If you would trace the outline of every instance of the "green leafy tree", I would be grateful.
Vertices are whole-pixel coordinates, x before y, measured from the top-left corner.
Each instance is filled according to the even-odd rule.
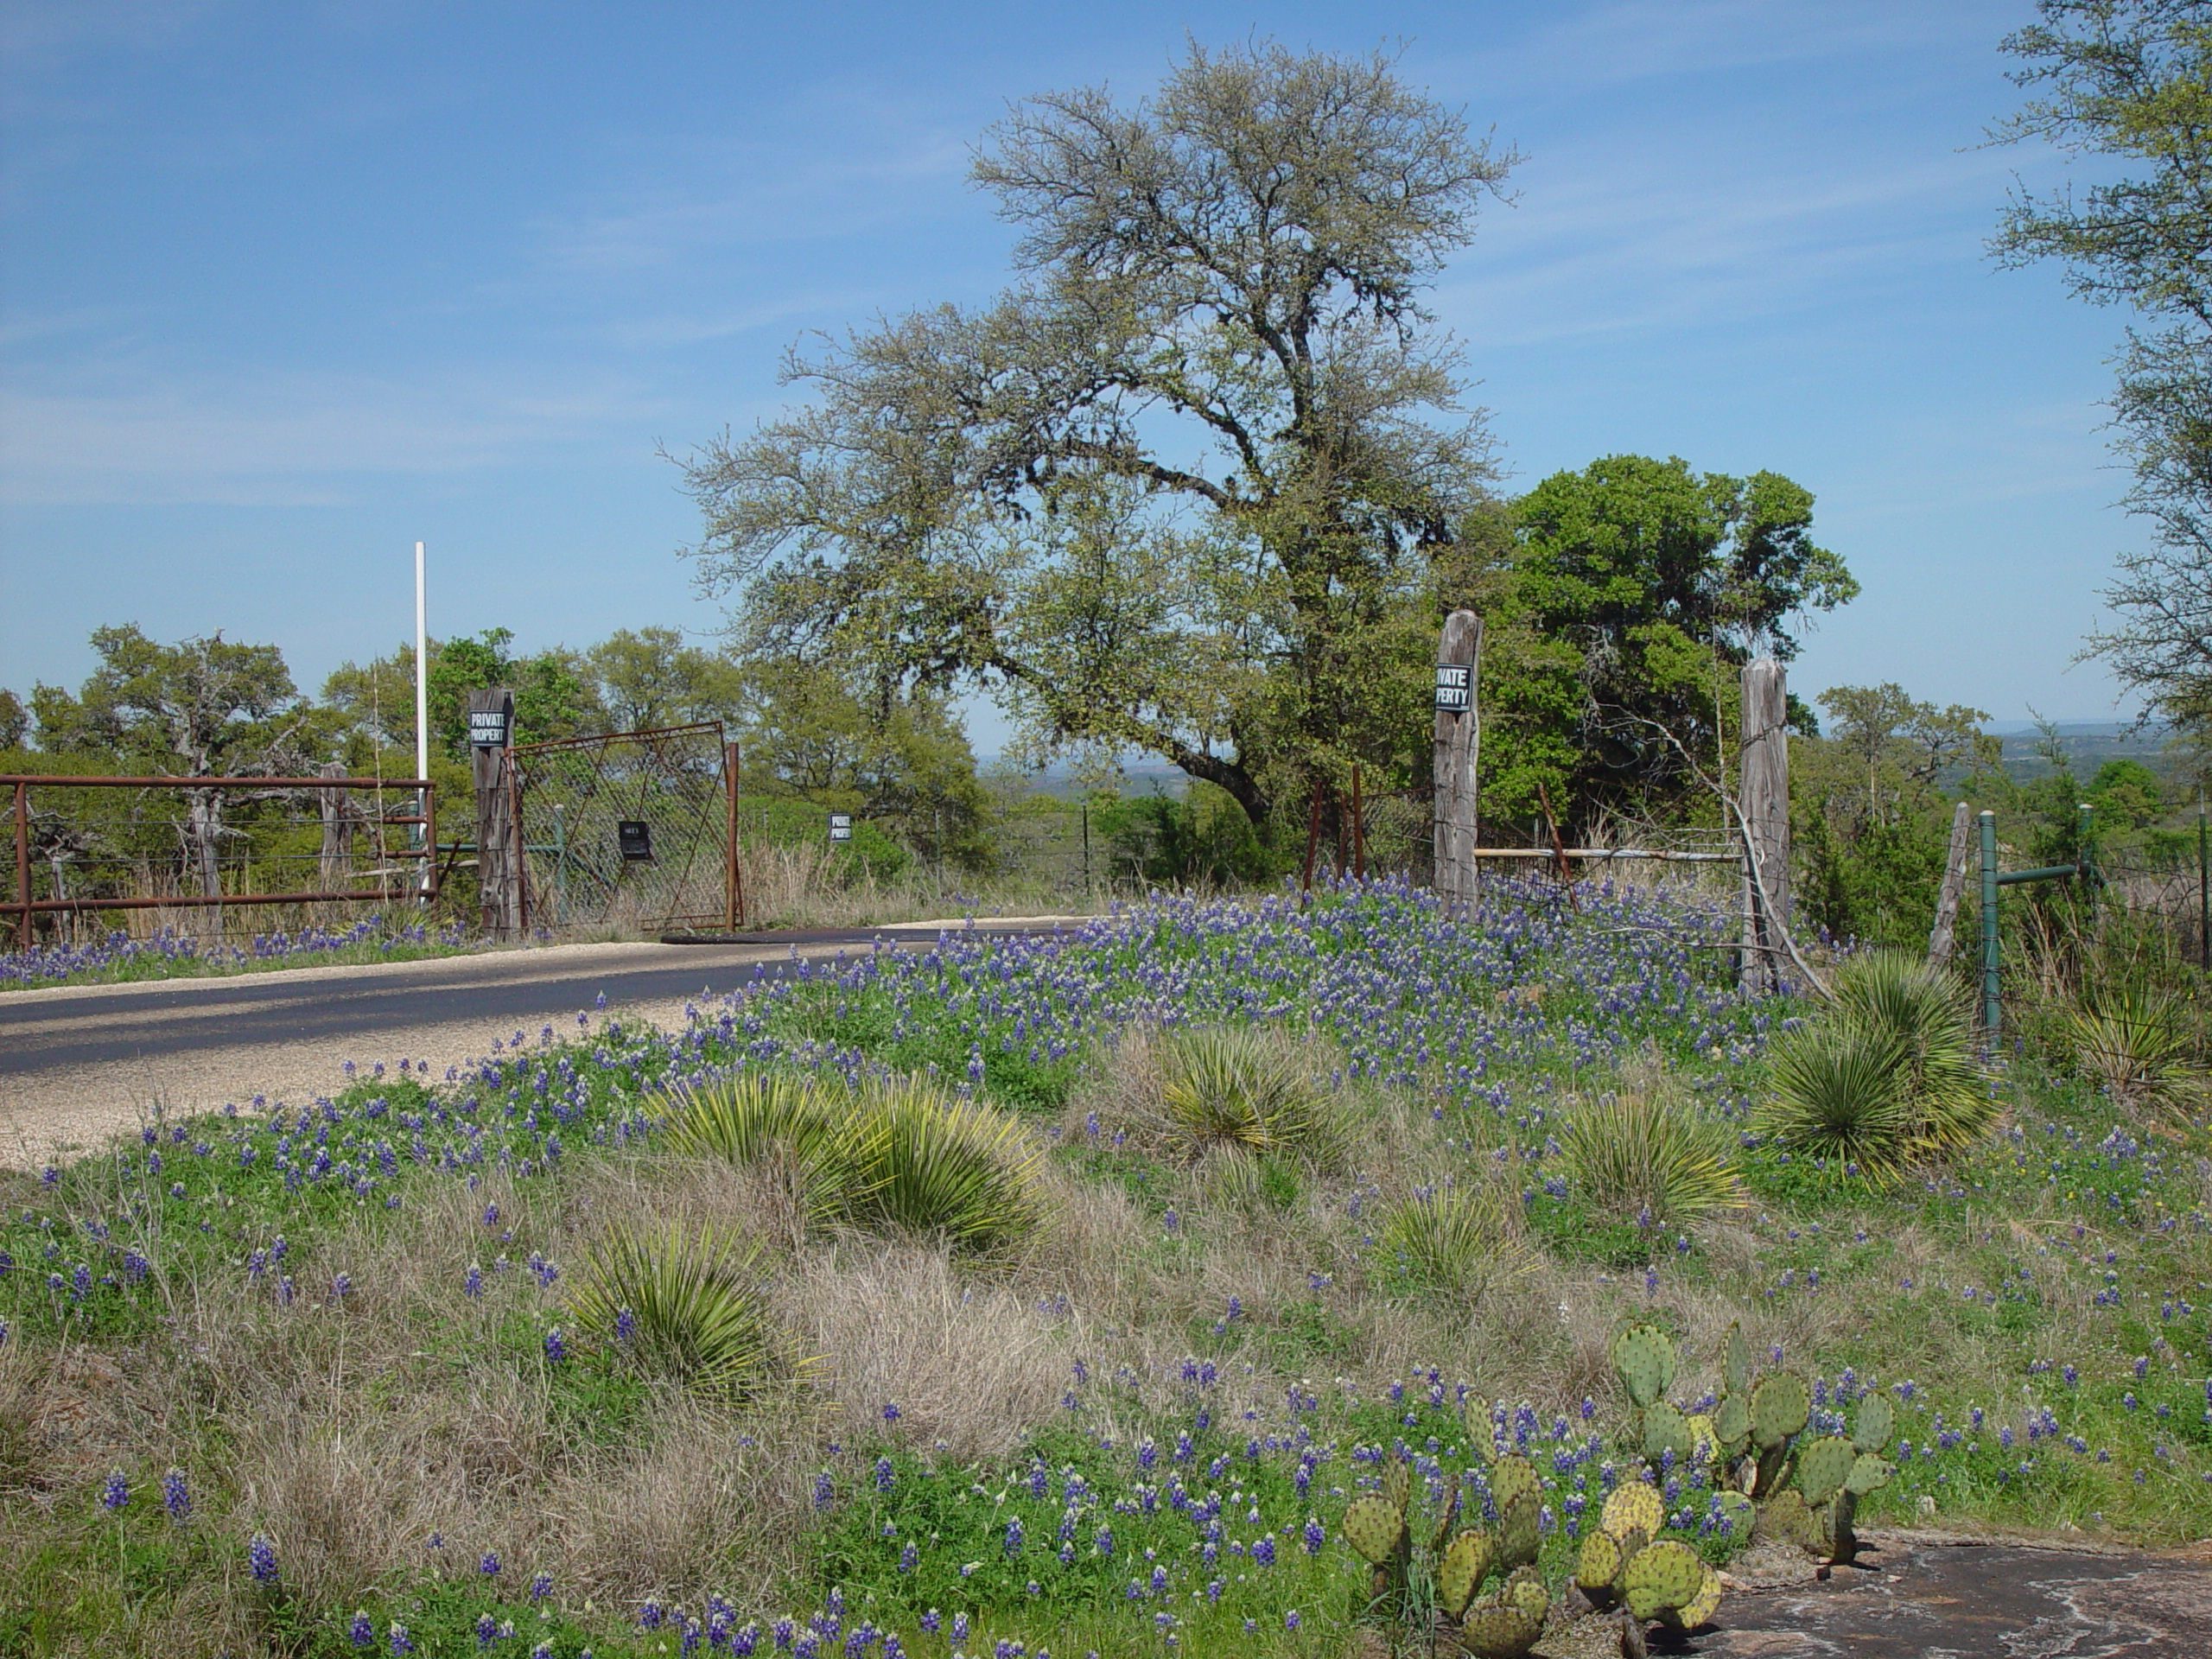
[[[743,439],[711,442],[688,458],[685,482],[703,509],[702,581],[735,598],[740,638],[750,655],[836,660],[876,687],[983,685],[1006,700],[1032,754],[1148,752],[1227,791],[1256,824],[1300,776],[1333,756],[1398,754],[1421,704],[1428,561],[1483,493],[1491,467],[1480,420],[1460,412],[1457,348],[1432,326],[1421,298],[1516,158],[1470,136],[1462,118],[1404,86],[1387,58],[1345,59],[1261,43],[1213,54],[1194,47],[1153,99],[1123,105],[1099,88],[1031,98],[989,134],[973,173],[1018,231],[1019,284],[979,310],[946,305],[893,318],[787,365],[816,399]]]
[[[505,685],[515,693],[514,741],[524,744],[608,730],[607,713],[600,700],[597,675],[583,656],[558,646],[524,658],[512,655],[512,631],[491,627],[477,636],[429,641],[427,692],[432,747],[454,763],[467,759],[467,704],[469,691]],[[403,645],[391,657],[374,659],[364,667],[347,661],[325,679],[323,701],[378,746],[411,753],[414,741],[414,656],[411,645]]]
[[[639,731],[716,720],[733,725],[741,717],[745,701],[742,670],[724,656],[685,645],[678,630],[649,626],[638,631],[620,630],[585,652],[584,659],[613,730]]]
[[[0,688],[0,749],[19,749],[24,746],[29,728],[30,716],[29,708],[13,690]]]
[[[2005,264],[2059,260],[2075,294],[2094,303],[2129,307],[2136,315],[2116,359],[2115,426],[2135,477],[2126,504],[2150,525],[2152,546],[2120,556],[2118,579],[2106,591],[2118,625],[2089,636],[2088,652],[2106,657],[2120,680],[2167,717],[2196,732],[2212,726],[2212,6],[2202,0],[2040,0],[2036,22],[2005,38],[2002,49],[2022,61],[2011,78],[2035,95],[1992,133],[2000,143],[2037,139],[2097,164],[2101,181],[2045,196],[2015,194],[1992,246]]]
[[[1508,543],[1491,536],[1491,551],[1458,575],[1485,620],[1484,811],[1512,819],[1536,811],[1541,785],[1562,818],[1584,823],[1609,812],[1637,816],[1675,811],[1697,793],[1692,765],[1712,772],[1737,721],[1738,671],[1756,649],[1789,660],[1798,646],[1787,625],[1798,612],[1828,609],[1855,596],[1859,587],[1838,556],[1811,541],[1812,494],[1780,474],[1695,474],[1684,461],[1622,454],[1547,478],[1512,505]]]

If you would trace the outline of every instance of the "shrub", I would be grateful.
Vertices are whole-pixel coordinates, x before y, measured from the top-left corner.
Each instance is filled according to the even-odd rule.
[[[781,1074],[742,1071],[703,1086],[681,1088],[661,1098],[664,1143],[681,1156],[718,1159],[739,1165],[767,1166],[785,1188],[798,1214],[815,1224],[833,1218],[840,1207],[840,1192],[848,1183],[837,1168],[836,1096],[812,1080]]]
[[[976,1101],[947,1097],[921,1085],[893,1085],[864,1098],[860,1109],[838,1135],[834,1154],[843,1216],[855,1224],[912,1235],[943,1236],[954,1249],[984,1252],[1017,1243],[1037,1227],[1043,1212],[1037,1177],[1041,1157],[1017,1119]]]
[[[1742,1207],[1745,1192],[1734,1165],[1730,1135],[1725,1127],[1669,1096],[1607,1096],[1573,1116],[1560,1133],[1571,1182],[1584,1196],[1602,1207],[1627,1215],[1647,1211],[1654,1222],[1687,1223],[1719,1211]]]
[[[771,1380],[784,1362],[784,1346],[768,1314],[758,1249],[703,1224],[696,1227],[668,1225],[644,1232],[623,1228],[594,1246],[571,1301],[577,1323],[644,1370],[720,1396],[747,1396]]]
[[[1833,1002],[1822,1016],[1776,1045],[1772,1059],[1773,1091],[1755,1120],[1759,1128],[1791,1149],[1840,1160],[1874,1179],[1888,1179],[1918,1157],[1957,1153],[1984,1135],[1999,1110],[1974,1054],[1969,993],[1961,981],[1904,952],[1876,951],[1846,960],[1835,975]]]
[[[1421,1192],[1388,1207],[1376,1236],[1377,1277],[1384,1282],[1448,1293],[1473,1303],[1530,1269],[1533,1259],[1516,1232],[1507,1203],[1488,1186],[1449,1186]]]
[[[2190,1063],[2195,1047],[2186,1004],[2175,994],[2123,986],[2094,990],[2062,1016],[2062,1027],[2079,1071],[2102,1084],[2114,1099],[2126,1105],[2171,1104],[2184,1093],[2195,1076]]]
[[[1203,1160],[1224,1153],[1262,1156],[1281,1154],[1325,1165],[1337,1155],[1335,1119],[1292,1040],[1281,1032],[1253,1028],[1208,1027],[1174,1033],[1164,1043],[1161,1105],[1169,1137],[1185,1154]]]

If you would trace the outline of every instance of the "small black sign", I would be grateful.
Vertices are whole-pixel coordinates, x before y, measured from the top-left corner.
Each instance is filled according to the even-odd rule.
[[[853,833],[852,819],[849,814],[832,812],[829,816],[829,838],[833,842],[850,842]]]
[[[1434,707],[1438,712],[1465,713],[1471,709],[1472,696],[1472,667],[1464,664],[1440,664],[1436,666]]]
[[[618,821],[618,838],[621,857],[625,862],[649,862],[653,861],[650,826],[645,821]]]
[[[481,748],[501,748],[506,746],[508,736],[507,714],[504,709],[470,710],[468,716],[469,737],[473,746]]]

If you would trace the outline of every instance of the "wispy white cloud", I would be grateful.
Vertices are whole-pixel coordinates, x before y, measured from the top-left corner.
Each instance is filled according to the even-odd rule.
[[[43,386],[14,377],[0,392],[0,502],[10,505],[212,503],[259,505],[328,505],[354,499],[363,480],[380,475],[450,476],[518,461],[537,461],[617,437],[642,452],[652,424],[669,418],[669,405],[633,385],[608,377],[580,383],[474,373],[408,382],[331,374],[264,375],[233,380],[149,370],[92,386],[73,376]]]

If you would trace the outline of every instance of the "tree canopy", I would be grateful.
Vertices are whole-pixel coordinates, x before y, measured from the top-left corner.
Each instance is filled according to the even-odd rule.
[[[2090,636],[2089,651],[2107,657],[2121,683],[2187,727],[2212,725],[2212,4],[2204,0],[2039,0],[2037,22],[2005,37],[2002,48],[2023,62],[2011,78],[2036,95],[1992,134],[2002,143],[2040,138],[2072,156],[2120,163],[2118,177],[2043,197],[2016,192],[1992,245],[2004,264],[2060,260],[2074,292],[2094,303],[2126,305],[2138,313],[2116,359],[2115,426],[2135,475],[2126,504],[2151,525],[2152,546],[2120,556],[2118,579],[2106,592],[2119,622]]]
[[[1213,54],[1195,46],[1154,99],[1122,105],[1101,87],[1030,98],[988,135],[972,173],[1019,231],[1017,283],[985,307],[918,309],[790,357],[785,377],[814,399],[744,438],[712,441],[685,459],[685,480],[705,514],[698,567],[708,588],[735,598],[741,640],[753,654],[832,662],[877,687],[985,685],[1004,696],[1033,756],[1086,748],[1147,751],[1226,791],[1261,822],[1294,772],[1334,756],[1396,751],[1421,691],[1381,669],[1427,628],[1425,562],[1487,487],[1490,449],[1479,416],[1463,409],[1457,346],[1433,326],[1421,297],[1517,159],[1400,81],[1388,57],[1343,58],[1262,43]]]

